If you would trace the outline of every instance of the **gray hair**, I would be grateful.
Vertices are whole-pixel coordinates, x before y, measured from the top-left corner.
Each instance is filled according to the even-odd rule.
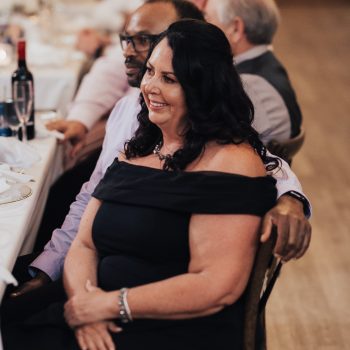
[[[261,44],[270,44],[277,29],[280,19],[279,12],[274,0],[218,0],[217,3],[219,20],[224,24],[230,24],[237,16],[243,19],[245,27],[245,33],[249,42],[256,45]]]

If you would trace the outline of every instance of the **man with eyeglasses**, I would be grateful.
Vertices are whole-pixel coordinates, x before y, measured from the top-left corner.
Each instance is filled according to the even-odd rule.
[[[138,87],[137,75],[145,60],[151,43],[159,33],[166,29],[168,25],[180,18],[198,16],[203,17],[199,10],[191,4],[175,1],[174,5],[163,1],[145,1],[153,6],[141,6],[130,18],[127,31],[121,34],[120,39],[122,51],[118,47],[114,55],[97,60],[91,71],[82,82],[69,113],[67,120],[59,120],[48,125],[49,128],[53,128],[65,133],[66,140],[70,140],[74,144],[70,152],[72,156],[78,155],[85,143],[88,130],[93,130],[93,138],[89,137],[87,148],[91,149],[95,145],[101,146],[104,137],[106,118],[102,118],[104,114],[109,114],[116,102],[131,91],[130,87]],[[64,174],[51,188],[43,217],[38,233],[35,250],[41,250],[50,238],[52,231],[62,223],[70,205],[74,200],[84,182],[88,180],[96,164],[101,149],[97,148],[96,150],[92,150],[88,157]],[[188,7],[195,10],[189,12]],[[152,11],[155,7],[157,12]],[[193,15],[194,11],[198,13]]]
[[[110,112],[116,102],[128,92],[130,86],[134,86],[135,82],[126,81],[120,50],[116,49],[113,54],[107,57],[102,57],[96,60],[90,71],[83,79],[76,96],[71,106],[66,119],[57,121],[47,124],[47,128],[57,130],[64,133],[65,138],[65,142],[69,141],[72,145],[70,156],[74,159],[85,146],[86,138],[87,133],[91,130],[102,117]],[[176,7],[176,11],[172,11],[162,12],[163,17],[159,17],[156,13],[147,13],[148,19],[144,24],[147,28],[146,32],[138,31],[142,35],[137,38],[138,41],[137,46],[142,50],[152,37],[152,33],[159,34],[159,30],[165,22],[170,23],[177,19],[184,18],[183,16],[192,18],[193,11],[186,15],[187,11],[181,1],[175,2],[170,7]],[[139,67],[140,62],[145,58],[141,52],[138,57],[125,62],[126,67],[130,67],[130,70]],[[145,3],[152,3],[152,1],[146,0]],[[194,3],[202,0],[195,0]]]
[[[65,133],[65,141],[70,140],[73,144],[70,154],[78,157],[95,146],[101,145],[104,137],[104,125],[106,121],[103,115],[109,114],[116,102],[131,91],[130,87],[138,87],[137,75],[145,61],[150,44],[158,34],[167,28],[169,24],[179,19],[188,17],[196,19],[200,18],[204,19],[202,14],[192,3],[185,1],[150,0],[145,2],[148,6],[141,6],[130,18],[125,32],[121,36],[122,53],[118,50],[115,55],[98,59],[87,76],[83,80],[69,113],[67,120],[60,120],[52,123],[47,126]],[[99,148],[95,151],[90,152],[90,156],[63,175],[51,188],[41,225],[39,229],[35,249],[40,251],[46,242],[50,239],[52,231],[62,223],[70,205],[74,200],[83,183],[87,181],[97,162]],[[88,130],[92,130],[88,139],[86,137]]]
[[[143,58],[144,54],[148,52],[150,46],[158,37],[158,35],[155,35],[143,33],[140,33],[135,35],[121,34],[119,36],[122,49],[125,54],[128,50],[128,46],[131,45],[132,50],[141,58],[137,60],[136,56],[132,55],[127,56],[125,62],[126,70],[126,74],[128,78],[128,82],[130,86],[137,87],[139,81],[138,74],[143,65],[143,61],[141,57]]]
[[[137,126],[137,115],[140,107],[138,98],[139,94],[140,70],[147,56],[149,47],[158,34],[164,30],[173,22],[181,18],[203,18],[201,12],[189,2],[181,0],[150,0],[135,11],[132,15],[121,38],[128,83],[135,88],[129,89],[129,94],[118,102],[114,108],[108,120],[103,148],[95,169],[89,181],[84,184],[75,202],[71,205],[70,210],[61,228],[54,231],[50,242],[46,245],[44,250],[30,266],[30,273],[36,276],[20,286],[3,304],[3,320],[8,319],[25,318],[34,311],[56,300],[63,291],[60,280],[65,256],[77,232],[81,217],[94,189],[103,176],[106,170],[120,150],[123,150],[124,142],[131,137]],[[301,192],[301,187],[297,179],[288,167],[283,167],[285,172],[283,179],[278,179],[278,191],[280,197],[273,213],[274,218],[269,213],[265,216],[264,221],[268,228],[265,232],[264,239],[268,238],[270,231],[269,223],[274,219],[278,226],[278,249],[276,253],[287,257],[302,256],[308,247],[310,236],[309,225],[304,216],[303,207],[299,201],[283,194],[291,190]],[[299,234],[299,229],[302,233],[298,238],[298,244],[291,246],[290,243],[296,238],[292,235]],[[26,294],[29,290],[33,293]],[[47,283],[54,280],[55,283]]]

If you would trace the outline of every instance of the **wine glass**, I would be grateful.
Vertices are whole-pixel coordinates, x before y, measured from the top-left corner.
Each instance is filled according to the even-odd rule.
[[[5,102],[5,110],[4,117],[12,132],[12,136],[17,137],[18,135],[18,131],[21,124],[21,121],[20,121],[14,108],[14,104],[12,100],[10,100]]]
[[[13,93],[14,105],[17,116],[21,123],[23,134],[23,142],[27,142],[27,123],[29,120],[33,104],[33,85],[32,81],[15,81],[13,85]]]

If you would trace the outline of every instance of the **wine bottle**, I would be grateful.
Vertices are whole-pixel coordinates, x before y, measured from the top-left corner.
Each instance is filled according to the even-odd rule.
[[[18,66],[12,75],[12,92],[13,90],[13,86],[15,81],[31,81],[33,85],[33,91],[34,89],[34,84],[33,77],[32,73],[28,70],[26,62],[26,44],[25,40],[19,40],[17,45],[18,61]],[[28,140],[35,138],[35,125],[34,104],[34,100],[32,106],[32,111],[31,111],[29,120],[27,124],[27,134]]]

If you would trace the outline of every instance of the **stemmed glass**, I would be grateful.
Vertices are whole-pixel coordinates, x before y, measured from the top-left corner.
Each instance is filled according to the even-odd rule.
[[[17,116],[21,123],[23,134],[23,142],[27,142],[27,122],[29,121],[30,115],[32,109],[33,101],[33,85],[32,81],[15,81],[13,85],[13,93],[14,105]]]

